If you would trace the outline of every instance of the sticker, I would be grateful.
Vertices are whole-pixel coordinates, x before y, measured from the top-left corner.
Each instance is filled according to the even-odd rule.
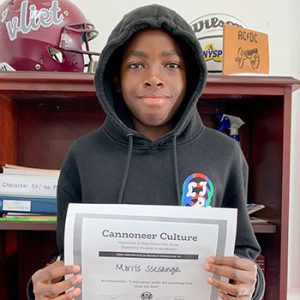
[[[212,197],[214,192],[214,188],[212,183],[210,179],[205,175],[201,173],[195,173],[186,178],[184,182],[182,190],[181,205],[184,206],[195,206],[193,205],[204,207],[209,207],[211,202]]]
[[[26,34],[30,33],[30,32],[39,30],[41,27],[48,28],[54,25],[59,25],[64,21],[64,17],[61,13],[61,9],[59,6],[58,0],[52,0],[50,8],[41,8],[39,11],[34,4],[29,5],[28,0],[24,0],[21,4],[19,12],[21,14],[18,16],[14,16],[11,20],[7,20],[7,10],[3,11],[1,18],[1,22],[4,23],[5,22],[8,34],[10,40],[13,41],[17,39],[19,33]]]

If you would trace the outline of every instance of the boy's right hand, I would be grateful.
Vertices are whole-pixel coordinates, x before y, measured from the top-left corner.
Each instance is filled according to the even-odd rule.
[[[32,275],[33,290],[36,300],[44,300],[48,299],[59,300],[69,300],[80,295],[82,291],[78,288],[75,288],[65,294],[66,291],[82,281],[82,274],[76,274],[80,271],[80,267],[77,265],[71,265],[65,266],[63,261],[57,261],[39,270]],[[64,276],[67,274],[75,274],[70,279],[64,280]]]

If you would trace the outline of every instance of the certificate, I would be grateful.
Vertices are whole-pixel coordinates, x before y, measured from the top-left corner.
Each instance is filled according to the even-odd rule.
[[[78,299],[88,300],[92,299],[107,300],[204,300],[216,300],[218,291],[207,283],[208,273],[202,269],[208,256],[232,256],[235,244],[237,209],[136,205],[96,204],[69,204],[65,228],[65,264],[80,264],[83,277],[83,281],[81,285],[82,293]]]

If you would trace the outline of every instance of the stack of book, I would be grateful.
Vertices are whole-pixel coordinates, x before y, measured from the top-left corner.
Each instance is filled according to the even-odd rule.
[[[56,191],[59,174],[59,170],[55,170],[32,168],[6,164],[1,167],[0,182],[0,213],[2,216],[1,220],[10,221],[26,220],[35,221],[55,221],[56,217],[57,209]]]
[[[263,273],[265,274],[265,256],[261,255],[259,255],[256,260],[256,262],[260,267]]]
[[[252,225],[257,224],[267,224],[269,223],[268,220],[256,217],[257,216],[253,216],[253,214],[260,210],[265,208],[265,205],[261,204],[249,203],[247,205],[248,214],[250,217],[250,218]]]

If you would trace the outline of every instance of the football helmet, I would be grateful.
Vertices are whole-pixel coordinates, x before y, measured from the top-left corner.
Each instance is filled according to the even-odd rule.
[[[0,64],[10,67],[17,71],[52,71],[83,72],[85,66],[93,62],[93,56],[100,53],[90,51],[89,42],[96,37],[98,33],[93,25],[87,21],[82,12],[73,4],[67,0],[6,0],[0,7]]]

